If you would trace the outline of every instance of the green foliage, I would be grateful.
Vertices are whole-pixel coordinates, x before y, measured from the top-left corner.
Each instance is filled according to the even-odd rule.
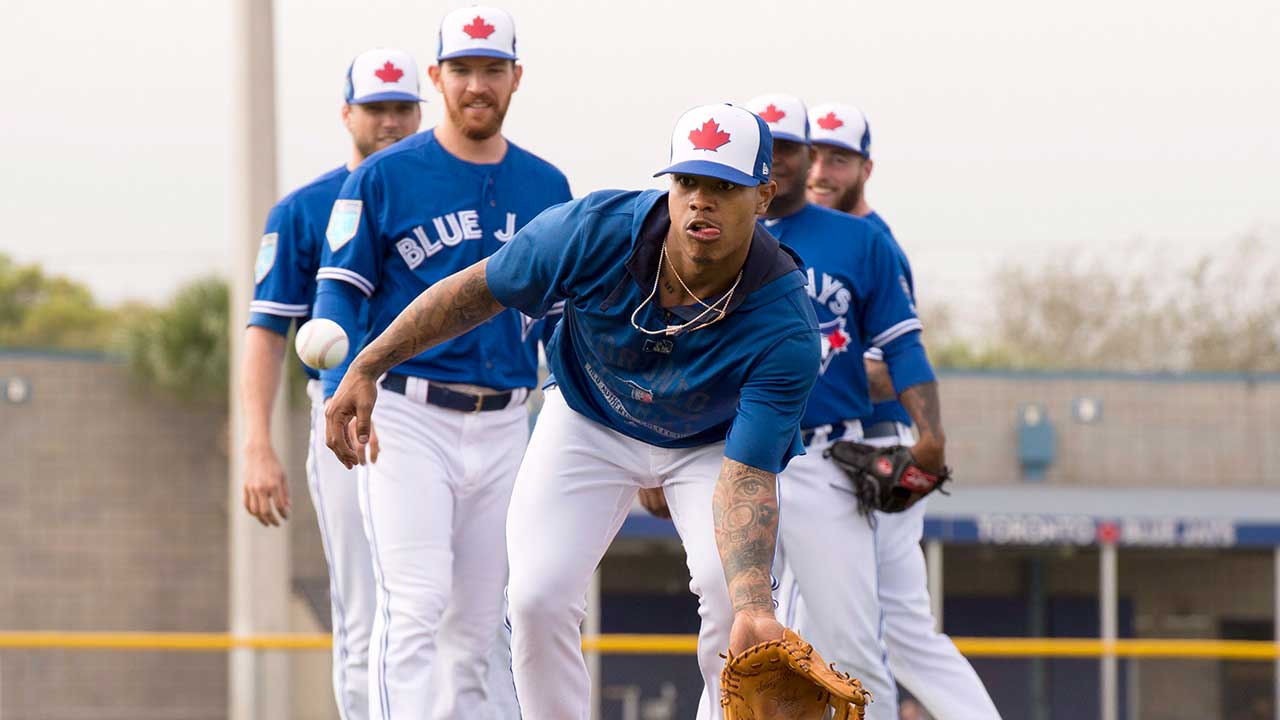
[[[46,275],[38,265],[17,265],[7,255],[0,254],[0,347],[106,351],[110,349],[117,336],[118,326],[116,313],[98,306],[89,290],[81,284],[63,277]]]
[[[1224,250],[1179,267],[1159,253],[1146,257],[1136,248],[1093,258],[1072,252],[1038,267],[1006,266],[995,274],[994,320],[985,331],[966,338],[952,331],[948,315],[939,312],[936,326],[926,317],[932,359],[941,368],[1085,369],[1151,371],[1280,372],[1280,265],[1274,247],[1258,236],[1248,236]],[[1127,259],[1120,266],[1113,262],[1116,256]]]
[[[182,399],[210,403],[224,403],[228,400],[229,350],[229,289],[224,279],[206,278],[188,284],[181,288],[167,307],[157,310],[139,312],[128,326],[125,347],[130,369],[135,379],[170,392]]]

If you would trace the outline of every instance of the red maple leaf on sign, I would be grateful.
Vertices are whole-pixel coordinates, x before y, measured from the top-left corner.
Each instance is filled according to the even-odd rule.
[[[842,126],[844,122],[836,116],[834,112],[829,112],[828,114],[817,120],[817,124],[824,130],[833,131]]]
[[[474,39],[486,39],[495,31],[495,27],[487,23],[482,16],[477,15],[470,24],[463,26],[462,30],[469,36]]]
[[[385,83],[393,83],[398,81],[404,74],[402,70],[396,67],[388,60],[380,69],[376,70],[374,74]]]
[[[778,109],[775,105],[771,103],[761,112],[757,114],[768,123],[772,124],[776,123],[786,116],[786,112]]]
[[[708,119],[700,128],[692,130],[688,137],[695,149],[715,151],[730,141],[730,134],[722,131],[714,119]]]

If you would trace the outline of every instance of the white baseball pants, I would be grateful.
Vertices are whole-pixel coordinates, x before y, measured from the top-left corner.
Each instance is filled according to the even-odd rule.
[[[902,513],[874,513],[875,573],[863,579],[875,583],[879,609],[882,616],[882,637],[891,674],[919,700],[936,720],[999,720],[1000,716],[979,677],[948,636],[935,630],[927,584],[927,573],[921,544],[927,499]],[[780,614],[825,654],[822,631],[812,614],[814,591],[805,592],[792,571],[789,555],[780,559],[779,584]],[[911,428],[898,423],[899,437],[859,439],[855,437],[842,438],[879,446],[915,443]],[[835,471],[845,484],[827,494],[831,497],[847,494],[848,480],[839,470]],[[880,710],[881,698],[878,694],[871,710]],[[895,695],[890,717],[898,717]],[[842,617],[862,612],[851,606]],[[804,460],[821,455],[815,447]],[[783,505],[783,530],[785,533],[787,506]]]
[[[703,717],[720,718],[718,681],[733,615],[714,535],[712,496],[723,459],[724,443],[688,449],[662,449],[634,440],[585,418],[568,407],[557,390],[550,389],[516,482],[508,524],[510,575],[509,593],[515,684],[524,720],[589,720],[589,674],[581,651],[581,630],[590,578],[626,517],[640,487],[664,487],[676,529],[686,550],[692,590],[698,597],[702,622],[698,651],[699,664],[709,692],[703,699]]]
[[[359,505],[358,473],[343,466],[325,444],[324,399],[320,381],[311,380],[306,388],[311,402],[311,431],[306,465],[309,491],[316,514],[329,573],[333,643],[332,669],[334,694],[341,720],[366,720],[369,716],[368,689],[368,667],[369,645],[376,604],[374,579],[369,546],[365,533]]]
[[[372,416],[381,447],[379,460],[361,472],[361,505],[372,552],[377,599],[369,661],[370,716],[375,720],[405,720],[487,717],[492,710],[485,701],[490,650],[502,621],[503,588],[506,582],[505,522],[512,485],[528,435],[526,410],[521,403],[499,411],[467,414],[416,402],[396,393],[381,391]],[[438,650],[444,660],[433,674]]]
[[[779,551],[774,574],[781,580],[778,592],[781,616],[837,668],[859,679],[875,700],[866,709],[867,720],[896,720],[898,716],[896,686],[885,658],[881,634],[881,609],[877,594],[876,538],[868,518],[859,513],[857,500],[845,474],[822,454],[829,444],[824,433],[818,433],[808,447],[806,456],[794,458],[779,478]],[[803,613],[795,606],[796,590],[803,595]],[[857,433],[844,439],[859,439]]]

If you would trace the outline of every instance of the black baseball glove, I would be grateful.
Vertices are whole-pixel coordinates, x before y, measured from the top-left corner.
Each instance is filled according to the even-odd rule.
[[[829,458],[849,476],[863,513],[877,510],[888,513],[902,512],[950,480],[950,471],[945,467],[937,474],[923,470],[916,462],[907,446],[878,447],[849,441],[837,441],[824,451],[824,457]]]

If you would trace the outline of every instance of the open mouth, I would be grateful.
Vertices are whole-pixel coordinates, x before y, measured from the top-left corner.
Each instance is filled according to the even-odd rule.
[[[721,238],[721,229],[709,221],[698,219],[688,222],[685,226],[685,230],[688,235],[696,240],[704,242],[711,242]]]
[[[819,197],[827,197],[836,193],[836,189],[829,186],[812,184],[808,186],[808,191]]]

